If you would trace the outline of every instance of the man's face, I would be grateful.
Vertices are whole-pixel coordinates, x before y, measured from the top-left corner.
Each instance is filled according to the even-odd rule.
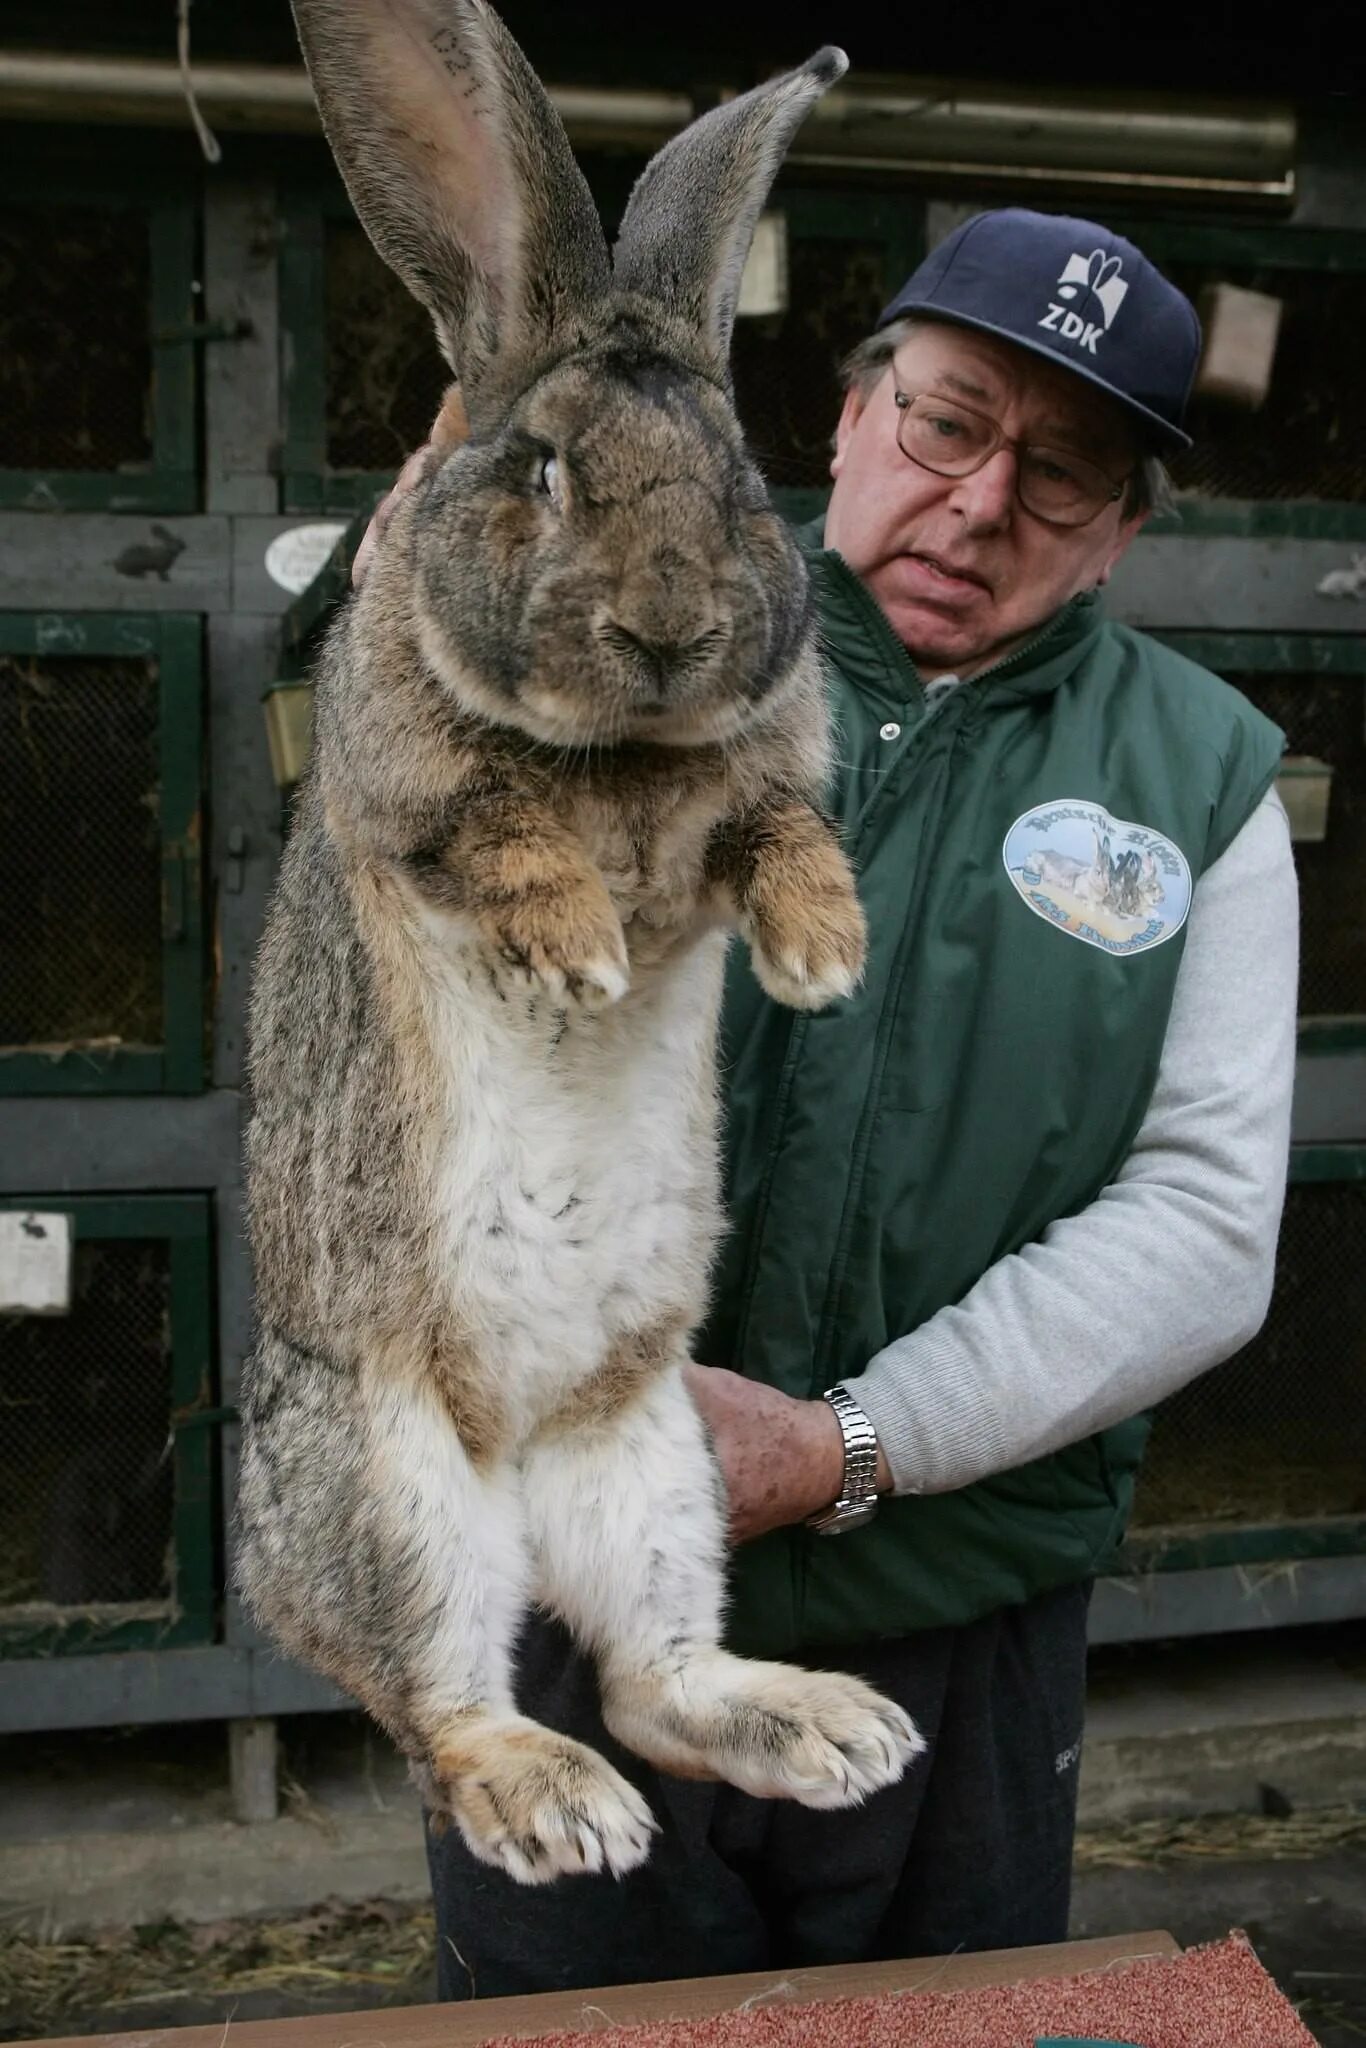
[[[1050,524],[1025,509],[1016,493],[1018,453],[1002,445],[975,474],[950,479],[907,459],[898,445],[896,393],[931,394],[954,400],[988,416],[1012,442],[1042,444],[1084,456],[1119,484],[1133,471],[1139,455],[1119,408],[1071,374],[1001,340],[947,324],[924,324],[910,331],[881,380],[864,396],[851,389],[840,417],[825,538],[869,588],[924,676],[971,673],[1008,654],[1074,595],[1104,582],[1144,521],[1124,516],[1124,499],[1109,503],[1084,527]]]

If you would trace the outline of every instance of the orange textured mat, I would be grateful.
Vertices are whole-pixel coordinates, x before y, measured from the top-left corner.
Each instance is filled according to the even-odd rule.
[[[1117,1964],[1089,1975],[948,1993],[932,1991],[789,2006],[770,2002],[698,2020],[536,2035],[536,2048],[567,2048],[588,2041],[621,2043],[623,2048],[852,2048],[1034,2048],[1040,2037],[1069,2037],[1133,2044],[1133,2048],[1315,2048],[1314,2039],[1261,1965],[1245,1936],[1237,1935],[1178,1956]],[[507,2035],[487,2048],[510,2048],[527,2037]]]

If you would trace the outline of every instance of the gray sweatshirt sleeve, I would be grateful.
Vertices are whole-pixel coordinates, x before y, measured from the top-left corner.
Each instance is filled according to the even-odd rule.
[[[877,1428],[899,1492],[941,1492],[1020,1464],[1142,1411],[1234,1352],[1258,1330],[1268,1306],[1285,1181],[1294,1072],[1298,950],[1297,888],[1287,819],[1273,790],[1197,884],[1154,1096],[1125,1166],[1094,1202],[988,1269],[963,1299],[876,1354],[862,1375],[845,1382]]]

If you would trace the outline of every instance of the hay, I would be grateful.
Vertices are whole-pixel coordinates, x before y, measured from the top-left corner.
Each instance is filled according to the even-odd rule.
[[[1172,1862],[1207,1859],[1279,1861],[1313,1857],[1339,1850],[1366,1849],[1366,1812],[1351,1807],[1300,1811],[1282,1817],[1246,1812],[1179,1818],[1163,1817],[1077,1834],[1074,1864],[1077,1869],[1150,1867]]]
[[[1273,1524],[1298,1523],[1366,1512],[1366,1463],[1355,1440],[1337,1447],[1326,1441],[1299,1457],[1284,1446],[1240,1442],[1207,1446],[1163,1444],[1156,1439],[1137,1486],[1131,1532],[1139,1536],[1236,1524]]]
[[[90,2024],[100,2012],[121,2011],[143,2004],[222,1998],[226,2004],[248,1992],[274,1993],[307,2010],[310,2000],[359,2007],[423,2002],[431,1996],[435,1938],[432,1912],[378,1900],[355,1905],[328,1902],[287,1920],[233,1920],[189,1926],[173,1922],[100,1932],[81,1939],[51,1942],[17,1933],[0,1934],[0,2036],[63,2034]]]

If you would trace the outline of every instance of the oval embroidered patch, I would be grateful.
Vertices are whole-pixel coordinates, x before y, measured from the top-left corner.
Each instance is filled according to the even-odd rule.
[[[1032,808],[1015,821],[1004,838],[1003,859],[1008,876],[1029,907],[1060,930],[1114,955],[1131,955],[1161,943],[1180,930],[1189,912],[1193,886],[1189,863],[1179,847],[1151,828],[1114,817],[1100,804],[1081,798],[1058,798]]]

